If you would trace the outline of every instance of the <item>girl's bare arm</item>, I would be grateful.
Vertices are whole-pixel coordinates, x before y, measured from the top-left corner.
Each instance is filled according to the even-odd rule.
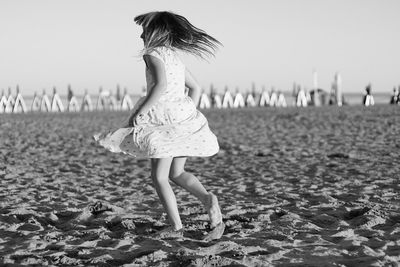
[[[165,74],[165,70],[163,62],[159,59],[153,56],[149,55],[144,55],[143,57],[146,64],[151,74],[154,79],[154,85],[150,89],[145,99],[141,105],[136,112],[131,115],[130,120],[130,124],[132,127],[135,120],[137,115],[148,112],[151,107],[158,101],[161,96],[162,92],[166,89],[167,83],[166,75]]]
[[[201,92],[201,87],[189,70],[186,67],[185,74],[185,86],[189,88],[189,95],[197,107],[199,100]]]

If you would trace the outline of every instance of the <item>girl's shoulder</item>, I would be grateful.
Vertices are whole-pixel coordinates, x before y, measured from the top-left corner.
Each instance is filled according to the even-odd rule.
[[[159,46],[161,47],[148,48],[144,50],[143,55],[150,55],[155,57],[159,59],[163,62],[165,63],[166,62],[172,57],[177,57],[177,54],[174,48],[169,47],[165,46]]]
[[[143,56],[144,56],[148,55],[153,56],[159,59],[164,62],[165,60],[164,52],[162,47],[156,47],[152,48],[147,48],[142,52]]]

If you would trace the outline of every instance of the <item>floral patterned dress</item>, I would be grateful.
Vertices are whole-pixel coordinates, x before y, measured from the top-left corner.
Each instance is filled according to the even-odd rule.
[[[134,127],[125,127],[103,134],[97,134],[93,137],[100,145],[113,152],[122,152],[136,157],[153,158],[163,158],[185,156],[194,156],[205,157],[214,155],[219,151],[219,147],[216,136],[210,131],[207,120],[203,114],[197,110],[195,105],[191,98],[185,95],[185,67],[173,49],[165,47],[160,47],[144,54],[146,54],[156,57],[164,63],[167,86],[156,104],[146,113],[141,115],[136,121]],[[146,79],[148,91],[154,84],[154,80],[149,70],[146,68]],[[145,97],[142,97],[136,104],[132,112],[139,108]]]

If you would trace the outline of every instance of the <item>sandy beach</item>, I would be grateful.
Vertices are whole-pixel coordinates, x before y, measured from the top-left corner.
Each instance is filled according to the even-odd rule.
[[[400,266],[400,107],[385,105],[365,108],[361,106],[272,109],[208,110],[204,111],[211,128],[218,138],[221,149],[217,155],[210,158],[193,158],[188,161],[187,170],[194,172],[209,190],[218,196],[224,215],[226,227],[223,237],[219,240],[206,242],[201,239],[209,230],[208,217],[198,201],[185,191],[174,186],[185,230],[183,238],[160,239],[156,233],[167,225],[166,215],[151,184],[149,162],[109,152],[96,144],[92,138],[92,134],[117,126],[127,116],[128,112],[100,112],[67,114],[13,114],[0,116],[0,265],[12,266],[23,265],[43,266],[47,265],[70,266],[256,266]]]

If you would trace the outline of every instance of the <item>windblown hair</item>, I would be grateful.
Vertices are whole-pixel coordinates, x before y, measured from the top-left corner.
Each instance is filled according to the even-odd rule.
[[[143,26],[144,30],[144,36],[145,50],[151,50],[157,47],[167,46],[187,52],[203,58],[206,56],[213,56],[218,47],[221,43],[204,31],[191,24],[185,17],[169,12],[163,11],[165,12],[151,12],[137,16],[133,19],[137,24]]]

